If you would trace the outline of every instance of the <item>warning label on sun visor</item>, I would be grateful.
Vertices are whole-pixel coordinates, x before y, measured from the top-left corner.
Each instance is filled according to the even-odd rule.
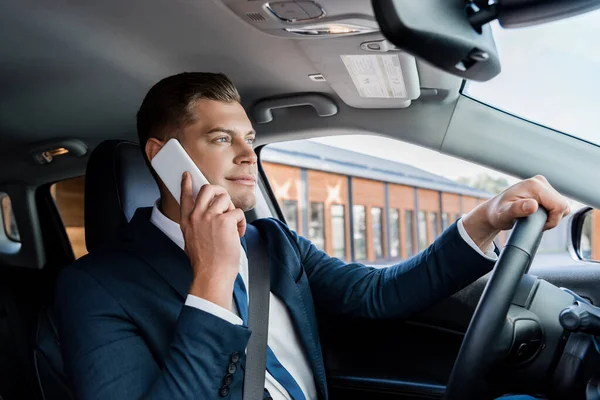
[[[370,98],[407,98],[407,93],[403,77],[400,61],[397,55],[342,55],[341,57],[361,97]]]

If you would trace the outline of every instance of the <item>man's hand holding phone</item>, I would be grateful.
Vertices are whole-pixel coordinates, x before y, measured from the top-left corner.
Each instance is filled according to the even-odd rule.
[[[185,240],[185,250],[190,260],[193,269],[194,279],[190,290],[190,294],[212,302],[228,310],[232,310],[232,295],[234,283],[239,271],[240,254],[241,248],[239,238],[245,233],[246,223],[243,211],[234,207],[226,190],[221,186],[207,184],[201,187],[195,200],[192,191],[192,181],[190,174],[186,172],[182,177],[180,206],[181,214],[180,224]]]

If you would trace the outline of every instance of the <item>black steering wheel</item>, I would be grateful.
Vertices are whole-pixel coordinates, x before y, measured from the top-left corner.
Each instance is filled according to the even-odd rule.
[[[547,211],[540,206],[536,212],[528,217],[519,219],[516,223],[506,245],[497,261],[493,272],[487,284],[469,325],[453,368],[445,393],[445,400],[458,400],[481,399],[481,383],[485,378],[493,363],[490,349],[494,348],[494,343],[501,331],[515,293],[523,276],[528,270],[534,257],[542,237],[543,228],[547,220]]]

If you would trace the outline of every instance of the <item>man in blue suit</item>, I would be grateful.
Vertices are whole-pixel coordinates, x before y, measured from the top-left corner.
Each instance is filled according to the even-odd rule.
[[[155,175],[162,195],[153,208],[139,208],[129,225],[122,243],[84,257],[62,273],[56,292],[56,309],[66,371],[77,398],[86,399],[241,399],[245,364],[245,351],[251,333],[247,327],[248,277],[245,231],[258,229],[266,245],[271,275],[269,330],[264,398],[283,399],[328,399],[325,371],[316,322],[316,310],[364,318],[401,318],[425,308],[463,288],[492,269],[496,257],[492,240],[501,230],[510,229],[516,218],[532,214],[540,204],[550,211],[546,228],[553,228],[569,210],[566,201],[540,176],[523,181],[483,204],[451,226],[424,252],[398,265],[377,269],[330,257],[275,219],[260,219],[247,226],[243,212],[254,208],[258,160],[253,150],[255,133],[231,82],[222,74],[186,73],[163,79],[150,90],[137,113],[138,136],[147,162],[153,158],[168,139],[176,136],[212,185],[203,186],[195,200],[192,195],[190,176],[182,176],[181,206]]]

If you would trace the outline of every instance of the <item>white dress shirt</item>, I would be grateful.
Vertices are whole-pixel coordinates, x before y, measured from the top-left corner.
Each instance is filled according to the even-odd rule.
[[[285,305],[278,297],[271,293],[269,307],[268,345],[284,368],[289,372],[299,385],[307,400],[317,399],[317,391],[312,371],[298,334],[293,325],[290,314]],[[233,324],[242,325],[243,323],[236,306],[233,301],[234,313],[202,298],[189,294],[184,305],[197,308],[221,318]],[[158,200],[152,211],[151,222],[176,244],[184,250],[184,238],[179,225],[167,217],[158,209]],[[266,371],[265,386],[274,400],[291,400],[290,396],[283,386]],[[461,218],[457,223],[460,236],[482,256],[493,261],[497,258],[492,244],[484,254],[465,231]],[[240,249],[240,273],[248,292],[248,262],[245,251]]]

